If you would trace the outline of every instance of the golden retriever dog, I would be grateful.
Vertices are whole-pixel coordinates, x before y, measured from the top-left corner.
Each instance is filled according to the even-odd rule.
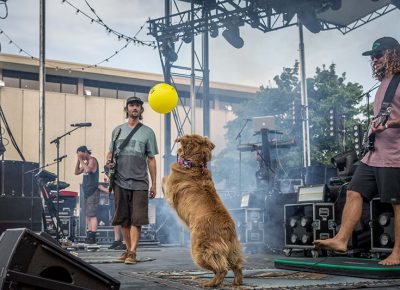
[[[241,285],[243,281],[242,266],[243,260],[241,244],[238,240],[234,222],[218,195],[215,189],[211,174],[207,169],[207,162],[211,160],[211,152],[215,146],[208,138],[198,135],[186,135],[176,140],[181,146],[177,149],[178,162],[171,165],[170,175],[163,178],[162,186],[166,201],[174,208],[182,221],[191,231],[191,255],[195,263],[201,267],[214,272],[215,277],[201,286],[206,287],[220,286],[230,268],[234,273],[233,285]]]

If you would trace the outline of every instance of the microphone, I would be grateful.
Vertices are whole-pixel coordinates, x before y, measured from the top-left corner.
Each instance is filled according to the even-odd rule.
[[[92,125],[92,123],[74,123],[76,124],[72,124],[69,126],[74,127],[91,127]]]
[[[58,162],[63,161],[61,160],[67,157],[67,155],[68,154],[64,155],[60,157],[53,160],[54,162]]]

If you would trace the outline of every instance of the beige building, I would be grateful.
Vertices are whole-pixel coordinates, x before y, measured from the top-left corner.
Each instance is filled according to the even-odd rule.
[[[92,67],[83,64],[46,60],[45,111],[45,164],[52,163],[56,156],[56,146],[51,141],[72,129],[71,123],[91,122],[93,126],[78,129],[62,139],[60,143],[60,156],[67,154],[60,166],[60,179],[71,184],[68,190],[78,191],[82,177],[73,175],[76,162],[76,148],[85,144],[99,161],[100,169],[105,163],[105,157],[108,151],[112,129],[117,125],[126,121],[123,109],[126,97],[136,95],[143,99],[145,111],[143,123],[151,127],[155,131],[160,153],[157,157],[158,173],[158,185],[163,174],[164,136],[164,115],[154,112],[147,102],[147,94],[152,86],[163,81],[163,75],[102,67]],[[0,54],[0,77],[2,81],[0,89],[0,103],[11,131],[26,160],[32,162],[39,162],[39,98],[38,61],[27,57],[4,54]],[[258,89],[254,87],[212,82],[210,86],[210,137],[216,145],[216,153],[224,147],[224,124],[235,117],[231,110],[231,106],[253,97]],[[184,108],[190,107],[189,78],[174,78],[180,99],[178,110],[182,121],[185,117]],[[2,122],[2,135],[6,148],[3,159],[8,160],[21,160],[12,144]],[[202,134],[202,100],[198,98],[196,106],[196,133]],[[190,133],[190,124],[186,121],[184,125],[184,133]],[[172,138],[177,136],[176,126],[171,124]],[[46,170],[56,173],[56,165],[51,165]]]

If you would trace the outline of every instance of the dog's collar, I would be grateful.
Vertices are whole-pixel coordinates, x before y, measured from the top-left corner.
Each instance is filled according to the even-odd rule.
[[[192,161],[183,159],[183,158],[177,156],[177,161],[178,165],[179,165],[184,168],[188,169],[190,168],[194,168],[198,167],[202,169],[202,172],[203,174],[207,172],[208,168],[207,167],[207,163],[202,163],[198,165],[195,165]]]

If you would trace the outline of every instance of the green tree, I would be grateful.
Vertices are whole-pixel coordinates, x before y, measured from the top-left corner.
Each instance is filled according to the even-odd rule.
[[[227,132],[225,136],[228,146],[214,158],[213,167],[213,175],[216,182],[224,182],[224,188],[230,190],[237,190],[239,185],[239,165],[241,169],[242,175],[242,190],[254,189],[256,182],[255,174],[258,168],[255,153],[247,152],[241,152],[241,167],[239,161],[238,145],[248,143],[257,144],[261,142],[261,135],[254,135],[251,124],[246,119],[250,117],[272,115],[276,117],[277,129],[284,134],[270,134],[272,138],[282,141],[294,138],[298,145],[283,149],[271,150],[272,160],[275,160],[274,166],[277,176],[284,178],[288,168],[299,168],[303,166],[302,133],[302,125],[301,121],[304,116],[304,109],[300,104],[299,64],[297,60],[292,68],[284,68],[280,75],[275,76],[274,81],[277,86],[273,88],[261,86],[259,91],[254,98],[243,103],[232,106],[237,118],[226,124]],[[336,73],[336,68],[334,64],[327,67],[323,64],[321,68],[317,67],[313,78],[307,79],[311,152],[312,163],[319,163],[330,164],[330,158],[340,152],[353,148],[353,127],[358,121],[356,117],[360,112],[360,103],[362,99],[362,87],[358,84],[347,82],[345,72],[340,77]],[[334,136],[330,134],[330,124],[329,113],[332,108],[336,112]],[[244,126],[242,132],[239,137],[239,132]]]

